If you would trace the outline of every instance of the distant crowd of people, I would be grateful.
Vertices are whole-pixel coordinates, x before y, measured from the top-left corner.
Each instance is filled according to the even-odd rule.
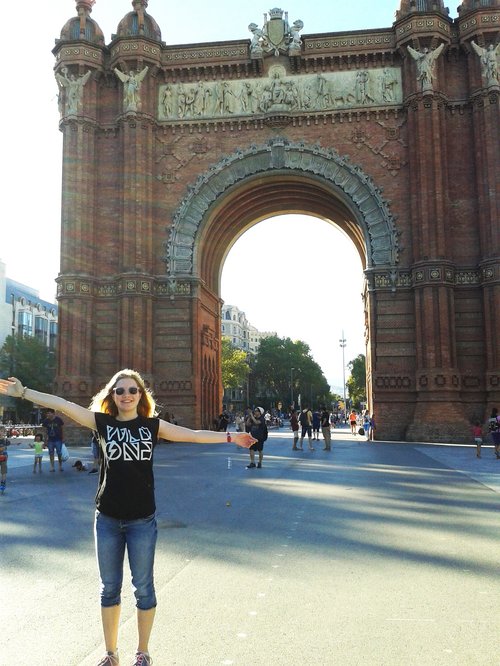
[[[331,451],[331,430],[348,423],[351,435],[366,437],[366,441],[371,442],[375,440],[376,426],[374,416],[367,409],[357,411],[353,408],[348,412],[330,412],[324,405],[317,409],[311,409],[307,404],[298,410],[292,408],[287,415],[292,433],[292,451],[304,451],[304,439],[310,452],[315,450],[314,443],[320,441],[320,434],[324,444],[323,451]],[[283,415],[275,410],[265,410],[261,406],[254,409],[247,407],[244,412],[233,413],[224,411],[214,420],[213,429],[226,432],[233,423],[237,432],[249,432],[259,441],[250,450],[250,463],[247,467],[262,467],[263,443],[267,440],[269,427],[283,427]],[[476,420],[472,427],[472,438],[477,450],[476,456],[481,459],[481,448],[487,435],[493,440],[495,457],[500,460],[500,416],[497,408],[494,408],[486,424]],[[257,450],[259,454],[259,463],[255,464],[254,455]]]

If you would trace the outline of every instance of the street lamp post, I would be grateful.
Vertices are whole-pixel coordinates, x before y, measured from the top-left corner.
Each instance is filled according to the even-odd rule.
[[[345,371],[345,355],[346,339],[344,336],[344,332],[342,329],[342,337],[339,341],[342,352],[342,359],[343,381],[343,398],[345,415],[347,411],[346,398],[346,394]]]
[[[294,405],[293,402],[293,371],[296,369],[292,367],[291,366],[290,373],[290,396],[291,394],[290,408],[292,409]]]
[[[10,368],[10,373],[13,377],[15,373],[15,344],[16,322],[16,312],[15,295],[11,292],[11,306],[12,310],[11,319],[11,345]]]

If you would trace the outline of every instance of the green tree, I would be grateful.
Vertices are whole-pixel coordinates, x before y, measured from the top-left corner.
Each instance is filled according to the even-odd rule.
[[[259,402],[265,406],[272,406],[280,401],[286,408],[290,403],[292,395],[296,404],[299,393],[302,397],[302,404],[307,403],[312,406],[317,407],[323,403],[330,405],[333,397],[328,383],[320,367],[312,357],[310,351],[310,347],[302,341],[293,341],[289,338],[281,338],[277,336],[269,336],[261,340],[253,371],[252,382],[254,388],[253,401]]]
[[[228,337],[223,337],[221,349],[221,365],[222,381],[224,389],[231,389],[241,387],[246,381],[249,371],[249,367],[247,361],[247,356],[245,352],[233,347]]]
[[[366,360],[365,355],[361,354],[347,364],[351,374],[346,382],[352,406],[359,409],[362,402],[366,402]]]
[[[0,350],[0,373],[4,376],[14,375],[26,386],[44,392],[51,392],[55,373],[53,352],[49,352],[46,345],[36,338],[28,336],[11,335],[6,338],[4,345]],[[33,404],[28,401],[16,401],[16,408],[19,420],[25,421],[33,409]]]

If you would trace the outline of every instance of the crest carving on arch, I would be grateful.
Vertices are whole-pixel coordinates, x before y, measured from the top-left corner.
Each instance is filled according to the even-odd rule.
[[[367,267],[394,267],[399,261],[398,232],[395,225],[395,221],[381,192],[359,166],[352,164],[348,157],[340,155],[333,149],[275,138],[265,144],[249,146],[246,150],[238,150],[222,159],[199,176],[193,185],[188,186],[188,191],[174,214],[168,238],[165,242],[167,274],[171,276],[194,276],[194,252],[196,236],[211,205],[229,188],[249,177],[277,170],[297,175],[312,175],[329,183],[337,193],[341,192],[352,208],[357,212],[356,221],[364,225],[364,234],[367,245]]]

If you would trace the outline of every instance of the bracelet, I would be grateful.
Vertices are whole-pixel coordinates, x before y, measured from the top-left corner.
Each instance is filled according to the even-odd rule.
[[[227,432],[227,442],[230,443],[231,443],[231,440],[232,442],[231,436],[229,432]]]
[[[21,399],[25,399],[25,395],[28,387],[24,385],[23,390],[20,397]]]

